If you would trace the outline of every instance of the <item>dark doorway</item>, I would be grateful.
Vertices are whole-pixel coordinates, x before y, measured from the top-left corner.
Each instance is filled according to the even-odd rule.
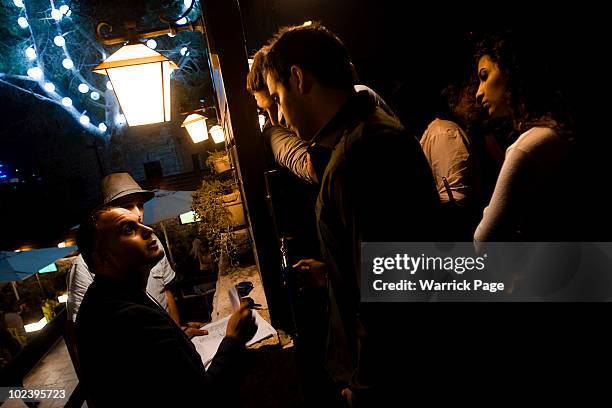
[[[191,155],[193,166],[193,171],[196,172],[200,172],[202,171],[202,167],[201,162],[200,155],[198,152],[197,154],[193,154]]]
[[[144,163],[145,176],[147,180],[154,179],[158,179],[163,177],[163,172],[160,161],[158,160],[159,161],[155,161]]]

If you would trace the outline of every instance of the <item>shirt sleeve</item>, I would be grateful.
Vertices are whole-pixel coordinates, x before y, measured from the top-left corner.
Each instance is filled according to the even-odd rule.
[[[172,281],[175,277],[175,273],[170,264],[167,257],[164,253],[164,256],[158,263],[154,269],[156,269],[156,274],[160,275],[164,286],[168,286]]]
[[[78,255],[75,260],[69,272],[67,285],[68,291],[67,310],[69,319],[70,318],[74,323],[84,296],[87,290],[93,281],[94,274],[90,272],[88,267],[81,255]]]
[[[421,141],[421,145],[432,170],[438,191],[442,202],[449,202],[450,198],[442,178],[446,177],[455,201],[460,204],[469,200],[473,192],[472,170],[474,165],[468,146],[467,135],[457,126],[450,125],[445,121],[446,125],[429,126]]]
[[[519,149],[511,148],[507,153],[494,190],[489,206],[484,210],[483,217],[475,232],[474,238],[475,242],[484,242],[512,240],[519,229],[519,217],[524,208],[524,204],[527,194],[526,187],[531,183],[526,179],[530,174],[530,159],[529,154]]]
[[[299,138],[296,134],[281,126],[273,126],[263,131],[264,135],[270,147],[274,159],[279,165],[284,167],[308,183],[314,183],[309,174],[307,164],[308,144]]]

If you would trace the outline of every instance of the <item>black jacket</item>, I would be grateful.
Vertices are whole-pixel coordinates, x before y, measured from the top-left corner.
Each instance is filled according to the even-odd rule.
[[[81,378],[89,399],[94,403],[96,408],[128,406],[205,406],[220,395],[237,386],[236,375],[238,371],[236,363],[244,346],[234,339],[224,338],[209,369],[205,372],[200,356],[189,339],[166,312],[142,291],[102,276],[97,275],[85,296],[76,321],[76,340],[81,369]]]
[[[328,267],[332,302],[330,338],[328,342],[328,368],[337,381],[348,381],[351,369],[357,368],[353,380],[362,386],[380,382],[377,377],[394,371],[384,366],[402,352],[402,344],[392,343],[403,339],[390,334],[391,329],[405,324],[405,306],[401,304],[369,303],[361,302],[361,244],[369,242],[429,242],[434,240],[440,203],[430,167],[417,140],[406,132],[399,122],[382,111],[365,92],[360,92],[353,95],[331,121],[324,126],[313,139],[315,145],[330,149],[331,155],[324,170],[316,206],[317,224],[321,249]]]

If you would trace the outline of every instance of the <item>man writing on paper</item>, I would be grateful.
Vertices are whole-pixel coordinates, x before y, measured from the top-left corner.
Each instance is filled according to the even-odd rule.
[[[151,267],[157,263],[162,255],[161,245],[154,236],[152,229],[143,224],[139,216],[121,207],[103,207],[95,211],[79,228],[78,244],[85,260],[96,275],[83,300],[76,322],[77,348],[81,365],[82,379],[88,399],[97,407],[134,406],[183,406],[202,405],[211,400],[220,402],[221,391],[233,391],[238,385],[236,375],[242,372],[239,362],[245,344],[257,331],[251,311],[244,305],[229,318],[226,334],[209,369],[205,371],[199,355],[190,340],[164,309],[145,291],[147,280]],[[160,371],[171,375],[160,376]]]
[[[115,172],[106,176],[101,180],[100,184],[104,205],[110,205],[124,208],[143,218],[145,203],[154,198],[154,191],[143,190],[127,172]],[[175,277],[175,273],[164,252],[158,263],[151,268],[147,283],[147,291],[172,317],[176,323],[180,324],[179,312],[170,289]],[[67,311],[69,320],[75,322],[83,298],[89,286],[93,282],[94,276],[81,254],[75,260],[68,275],[67,284],[68,292]],[[183,328],[189,337],[204,335],[205,331],[198,329],[204,324],[196,322],[189,322]]]

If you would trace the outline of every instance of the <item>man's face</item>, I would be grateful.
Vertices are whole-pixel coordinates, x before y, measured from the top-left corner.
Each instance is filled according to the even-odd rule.
[[[267,83],[269,94],[274,103],[277,103],[288,127],[294,131],[301,138],[308,141],[313,135],[309,133],[308,119],[307,118],[303,95],[299,95],[293,76],[290,81],[291,86],[288,89],[282,82],[278,81],[269,74],[267,76]]]
[[[130,194],[112,202],[112,205],[126,209],[131,212],[135,215],[139,217],[144,217],[144,197],[140,194]]]
[[[100,214],[97,224],[97,230],[99,246],[97,248],[103,262],[107,262],[111,268],[124,275],[120,276],[128,280],[141,279],[144,275],[148,276],[150,268],[158,262],[163,256],[161,245],[153,234],[153,230],[147,226],[143,225],[140,217],[129,210],[122,208],[113,208]]]

